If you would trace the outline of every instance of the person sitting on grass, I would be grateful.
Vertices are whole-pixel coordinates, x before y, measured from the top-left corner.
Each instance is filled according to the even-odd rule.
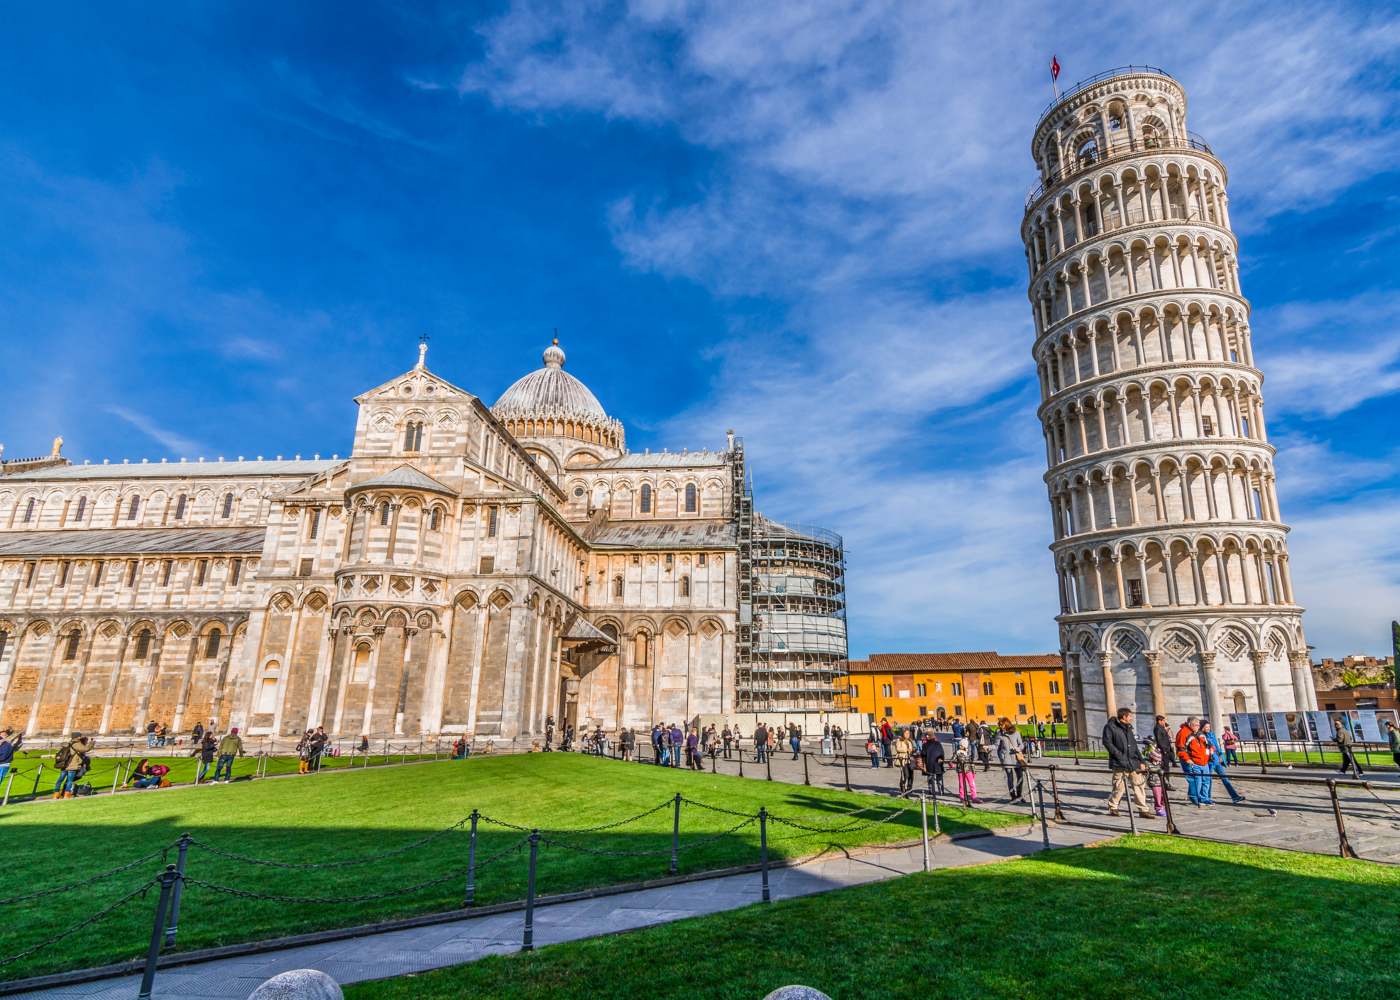
[[[138,763],[128,779],[128,784],[139,789],[159,787],[164,783],[169,784],[164,780],[170,769],[164,764],[148,764],[148,759],[143,758]]]

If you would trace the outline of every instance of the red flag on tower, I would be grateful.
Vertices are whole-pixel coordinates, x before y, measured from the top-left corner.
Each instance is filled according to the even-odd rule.
[[[1052,81],[1057,81],[1061,68],[1056,56],[1052,55],[1050,69],[1052,77]]]

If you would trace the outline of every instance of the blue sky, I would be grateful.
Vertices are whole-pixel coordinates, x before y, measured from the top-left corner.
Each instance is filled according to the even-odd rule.
[[[1386,5],[1172,4],[1113,18],[1057,16],[1051,4],[717,4],[640,0],[629,5],[507,3],[489,5],[243,4],[23,6],[12,9],[0,46],[9,81],[0,131],[0,325],[0,436],[10,457],[44,452],[57,433],[74,459],[345,453],[353,427],[352,395],[411,365],[420,333],[431,336],[430,366],[489,401],[531,367],[557,326],[570,366],[626,425],[631,447],[717,447],[730,426],[746,438],[762,510],[830,526],[849,540],[852,652],[947,649],[1054,650],[1055,597],[1019,217],[1034,175],[1028,135],[1050,96],[1046,66],[1056,52],[1067,82],[1126,62],[1164,66],[1188,88],[1191,122],[1226,162],[1284,511],[1292,526],[1293,578],[1318,655],[1386,651],[1389,619],[1400,614],[1400,20]]]

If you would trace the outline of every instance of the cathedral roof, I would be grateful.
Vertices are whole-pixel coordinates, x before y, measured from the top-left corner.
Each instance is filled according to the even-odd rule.
[[[607,422],[609,418],[594,394],[579,380],[563,370],[565,356],[556,339],[543,354],[543,367],[521,378],[506,390],[493,406],[491,411],[499,418],[565,417],[594,422]]]
[[[589,540],[595,547],[654,548],[665,549],[680,548],[700,548],[715,549],[734,548],[737,543],[736,529],[731,521],[702,521],[690,519],[674,521],[610,522]]]
[[[455,495],[456,491],[409,465],[403,464],[389,472],[369,480],[352,485],[347,489],[347,493],[365,489],[413,489]]]
[[[222,553],[255,554],[262,551],[266,531],[264,527],[249,528],[176,528],[25,531],[0,533],[0,556],[57,555],[104,555],[158,553]]]
[[[681,452],[662,451],[658,452],[631,452],[614,459],[608,459],[589,467],[589,469],[620,469],[683,468],[710,466],[725,466],[730,460],[730,454],[725,452],[702,450]]]
[[[257,461],[159,462],[92,464],[73,465],[11,474],[4,477],[5,482],[17,480],[160,478],[313,475],[341,464],[339,460],[255,460]]]

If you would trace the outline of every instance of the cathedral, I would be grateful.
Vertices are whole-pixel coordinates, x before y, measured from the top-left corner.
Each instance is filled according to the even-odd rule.
[[[353,449],[348,458],[71,464],[59,454],[0,463],[0,724],[31,734],[138,734],[152,720],[183,732],[199,721],[256,735],[292,735],[317,724],[340,736],[454,734],[509,738],[542,733],[546,718],[607,729],[704,718],[820,717],[841,707],[833,682],[846,656],[843,552],[839,535],[777,522],[754,512],[741,441],[730,432],[723,450],[629,453],[623,427],[570,372],[557,341],[544,351],[543,366],[513,383],[492,406],[426,368],[426,345],[412,369],[358,396]]]

